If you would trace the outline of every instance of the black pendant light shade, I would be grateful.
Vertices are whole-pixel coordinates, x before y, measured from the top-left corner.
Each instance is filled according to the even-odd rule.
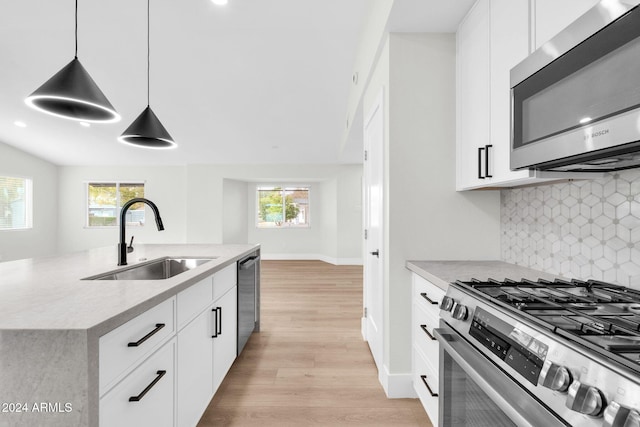
[[[147,0],[147,106],[143,111],[123,133],[118,139],[120,142],[139,147],[153,149],[167,149],[176,148],[177,144],[173,140],[156,115],[150,108],[150,23],[150,1]]]
[[[154,112],[147,106],[143,111],[121,135],[118,140],[126,144],[132,145],[145,148],[158,149],[168,149],[178,147],[171,136],[164,127]]]
[[[103,93],[76,57],[29,96],[25,99],[25,103],[35,109],[48,114],[68,119],[87,122],[99,122],[106,123],[119,121],[121,118]]]

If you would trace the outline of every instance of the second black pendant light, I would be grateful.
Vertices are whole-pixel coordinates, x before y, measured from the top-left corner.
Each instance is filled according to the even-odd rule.
[[[157,149],[168,149],[177,147],[177,145],[150,107],[149,85],[150,67],[150,32],[149,28],[150,16],[150,1],[147,0],[147,106],[142,112],[121,135],[118,140],[123,143],[144,148]]]

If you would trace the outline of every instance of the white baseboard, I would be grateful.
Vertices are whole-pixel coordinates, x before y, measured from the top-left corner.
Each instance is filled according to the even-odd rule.
[[[317,260],[329,263],[335,265],[363,265],[363,260],[360,258],[335,258],[320,254],[302,254],[298,253],[288,254],[279,254],[267,253],[261,252],[261,260]]]
[[[412,383],[412,373],[390,374],[386,365],[383,365],[382,369],[379,370],[379,380],[383,387],[388,398],[416,398],[418,397]]]

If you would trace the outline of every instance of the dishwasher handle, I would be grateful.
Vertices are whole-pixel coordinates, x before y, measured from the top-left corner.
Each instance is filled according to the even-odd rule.
[[[256,263],[259,258],[259,256],[252,256],[240,261],[238,264],[238,266],[240,270],[244,270],[248,269]]]

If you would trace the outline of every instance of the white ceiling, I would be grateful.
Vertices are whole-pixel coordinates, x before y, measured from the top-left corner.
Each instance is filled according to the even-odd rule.
[[[123,145],[115,140],[146,106],[146,0],[79,0],[78,58],[123,118],[116,124],[92,124],[88,129],[73,121],[56,118],[29,109],[22,100],[74,57],[74,0],[22,0],[0,3],[0,141],[61,165],[132,165],[214,163],[359,163],[359,152],[352,147],[339,152],[353,65],[359,34],[372,0],[230,0],[226,7],[215,6],[210,0],[151,0],[151,107],[180,147],[173,150],[147,150]],[[453,31],[474,0],[396,0],[389,27],[390,31]],[[13,125],[16,120],[28,124],[24,129]]]

